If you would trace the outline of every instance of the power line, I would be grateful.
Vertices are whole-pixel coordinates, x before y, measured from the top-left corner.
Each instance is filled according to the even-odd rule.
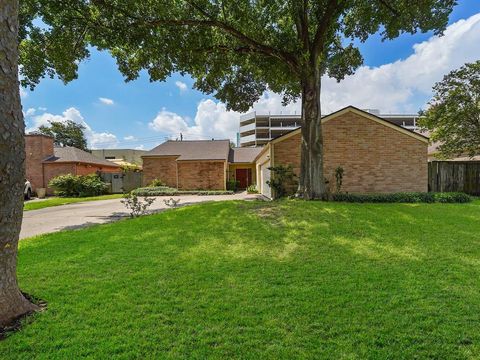
[[[101,146],[103,147],[106,146],[114,145],[118,147],[122,146],[135,145],[139,145],[155,143],[160,141],[173,140],[180,139],[180,134],[176,135],[172,135],[154,136],[137,138],[134,140],[121,140],[113,141],[111,140],[98,142],[94,142],[96,147]],[[183,141],[188,140],[212,140],[212,137],[208,137],[199,135],[183,135]]]

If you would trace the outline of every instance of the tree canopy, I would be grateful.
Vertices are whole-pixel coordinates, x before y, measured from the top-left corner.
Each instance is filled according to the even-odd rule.
[[[450,158],[461,155],[473,156],[480,154],[480,60],[473,63],[466,64],[444,76],[443,80],[435,84],[433,88],[434,94],[426,111],[421,112],[420,125],[430,131],[430,137],[431,141],[440,143],[439,147],[442,157]]]
[[[316,64],[320,71],[339,80],[352,73],[363,61],[354,39],[365,41],[369,35],[380,31],[383,39],[393,39],[401,34],[433,30],[439,34],[445,27],[455,0],[421,0],[413,2],[398,0],[357,1],[353,0],[282,1],[278,0],[254,1],[241,0],[231,1],[192,0],[176,1],[96,0],[92,1],[74,0],[23,0],[21,4],[21,72],[23,85],[34,87],[42,77],[58,75],[65,83],[77,77],[78,61],[86,59],[90,53],[89,45],[108,50],[117,59],[118,67],[127,80],[138,78],[140,70],[146,70],[152,81],[164,80],[174,72],[188,73],[196,80],[195,88],[206,93],[213,93],[215,97],[226,103],[229,109],[245,111],[268,89],[284,95],[285,101],[297,99],[301,94],[301,78],[313,76],[310,64]]]
[[[62,122],[50,121],[50,126],[41,125],[38,130],[39,133],[51,136],[54,138],[54,144],[61,147],[69,146],[78,148],[82,150],[87,150],[87,141],[84,134],[85,127],[71,120],[67,120],[66,122]]]

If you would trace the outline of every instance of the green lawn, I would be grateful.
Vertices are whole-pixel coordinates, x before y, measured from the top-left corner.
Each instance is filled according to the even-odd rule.
[[[467,204],[354,204],[290,201],[275,203],[251,202],[225,202],[196,205],[137,219],[44,236],[21,241],[19,255],[19,281],[23,290],[47,301],[49,309],[37,315],[20,331],[0,342],[0,359],[76,359],[81,358],[104,359],[207,359],[261,359],[323,358],[338,359],[378,359],[397,358],[478,359],[480,355],[480,200]]]
[[[104,200],[121,198],[124,195],[120,194],[110,194],[108,195],[96,196],[92,197],[74,198],[66,198],[56,197],[50,198],[40,201],[32,201],[24,203],[24,211],[35,210],[44,208],[49,207],[69,204],[74,203],[89,201]]]

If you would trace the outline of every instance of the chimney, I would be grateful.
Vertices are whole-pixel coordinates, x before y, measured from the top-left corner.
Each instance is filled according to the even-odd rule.
[[[42,188],[47,186],[44,183],[43,166],[42,162],[47,158],[54,155],[54,139],[50,136],[38,134],[32,134],[28,135],[25,135],[25,145],[26,159],[25,163],[26,169],[26,179],[29,180],[32,186],[32,190],[35,192],[37,188]]]

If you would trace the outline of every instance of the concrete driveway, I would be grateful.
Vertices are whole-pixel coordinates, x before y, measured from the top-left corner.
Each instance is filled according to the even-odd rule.
[[[119,201],[122,199],[113,199],[111,200],[105,200],[85,202],[52,207],[24,212],[20,239],[57,231],[78,229],[89,225],[105,223],[115,221],[129,216],[124,205]],[[211,201],[238,200],[247,200],[262,199],[262,195],[254,194],[239,193],[232,195],[199,196],[195,195],[175,196],[174,199],[180,199],[179,206],[183,206],[196,203]],[[164,204],[164,199],[169,199],[171,196],[159,196],[149,209],[153,212],[162,211],[168,207]]]

